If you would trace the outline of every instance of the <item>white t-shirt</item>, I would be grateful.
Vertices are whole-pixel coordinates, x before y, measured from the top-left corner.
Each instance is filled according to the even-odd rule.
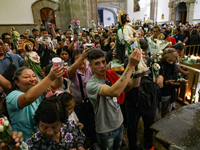
[[[75,112],[74,111],[71,113],[72,114],[68,116],[68,121],[70,122],[74,121],[74,124],[76,124],[80,121],[79,120]]]

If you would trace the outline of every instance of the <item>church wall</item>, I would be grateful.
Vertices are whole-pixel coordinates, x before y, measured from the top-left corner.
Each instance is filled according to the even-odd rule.
[[[40,27],[38,20],[35,20],[32,9],[32,4],[39,0],[19,0],[21,1],[13,0],[6,0],[6,2],[1,5],[0,6],[0,13],[5,15],[1,15],[0,20],[0,35],[5,32],[10,32],[11,27],[15,27],[16,31],[17,31],[21,34],[23,34],[27,28],[28,29],[31,31],[34,28],[39,29],[39,25]],[[42,4],[45,6],[46,3],[51,3],[48,1],[41,1],[41,6],[40,8],[43,8]],[[50,0],[53,2],[57,2],[60,0]],[[40,19],[40,15],[38,16]],[[41,9],[38,9],[38,10],[39,11]],[[39,15],[40,13],[40,12],[38,13]]]
[[[33,17],[32,13],[31,4],[37,0],[19,0],[21,1],[15,0],[6,0],[6,2],[1,2],[4,3],[0,5],[0,12],[1,16],[0,18],[0,22],[1,26],[3,24],[34,24]]]
[[[146,20],[150,18],[150,0],[140,0],[141,4],[140,2],[141,6],[140,4],[140,11],[134,12],[134,0],[128,0],[127,3],[127,13],[128,13],[131,20],[133,20],[134,17],[134,21],[140,20],[144,21],[143,20],[145,16],[145,20]]]
[[[169,10],[168,6],[169,0],[158,0],[157,13],[157,22],[160,23],[169,22]],[[162,19],[162,14],[164,14],[164,19]]]
[[[198,24],[196,23],[200,22],[200,13],[199,15],[200,10],[199,12],[200,6],[200,0],[196,0],[194,8],[193,22],[194,24]]]

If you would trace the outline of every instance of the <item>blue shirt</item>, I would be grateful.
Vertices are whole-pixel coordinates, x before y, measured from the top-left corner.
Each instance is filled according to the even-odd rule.
[[[24,107],[23,109],[19,109],[18,107],[18,103],[17,102],[20,95],[24,94],[25,93],[18,90],[14,90],[7,96],[6,101],[8,113],[11,121],[11,126],[12,124],[13,131],[23,132],[23,138],[25,139],[35,130],[33,121],[33,117],[39,105],[44,97],[44,95],[40,96],[38,99],[28,106]]]
[[[182,34],[180,33],[177,34],[173,36],[175,39],[177,44],[178,41],[183,41],[184,39]]]
[[[24,62],[24,60],[21,56],[17,54],[9,53],[10,54],[5,53],[5,55],[3,59],[0,59],[0,73],[2,76],[4,72],[10,64],[10,61],[8,57],[11,57],[13,61],[13,62],[18,69],[19,67],[23,66]]]

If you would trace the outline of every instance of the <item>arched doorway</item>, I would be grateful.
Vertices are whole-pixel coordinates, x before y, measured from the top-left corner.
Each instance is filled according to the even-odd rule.
[[[106,25],[104,26],[116,25],[117,21],[117,13],[118,9],[116,8],[110,7],[98,6],[98,25]]]
[[[185,2],[181,2],[181,4],[180,2],[176,8],[175,9],[176,14],[175,12],[176,15],[176,23],[180,23],[185,24],[186,23],[187,13],[187,7]]]
[[[47,30],[49,30],[48,27],[48,23],[51,23],[56,25],[54,11],[53,9],[46,7],[44,8],[43,8],[40,10],[41,20],[44,26]]]

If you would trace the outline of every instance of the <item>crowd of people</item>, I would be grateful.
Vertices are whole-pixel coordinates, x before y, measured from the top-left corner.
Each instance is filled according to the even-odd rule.
[[[87,31],[83,30],[78,34],[73,34],[73,29],[70,27],[64,32],[57,28],[53,24],[49,23],[47,28],[33,29],[32,33],[26,32],[20,34],[20,40],[15,44],[12,38],[12,33],[3,33],[0,40],[0,113],[8,117],[13,130],[13,139],[15,140],[17,149],[20,146],[19,141],[23,138],[29,149],[70,150],[76,149],[81,150],[90,148],[96,150],[118,150],[124,145],[123,136],[124,127],[128,129],[129,150],[137,150],[137,128],[140,117],[143,117],[144,127],[144,138],[143,149],[148,150],[153,150],[153,131],[149,128],[158,118],[160,112],[162,118],[173,109],[173,103],[176,99],[176,90],[182,81],[178,82],[177,80],[180,76],[187,77],[190,73],[186,70],[182,70],[179,65],[182,58],[185,45],[200,45],[200,23],[196,25],[192,25],[188,23],[175,25],[174,23],[156,25],[158,24],[129,25],[129,17],[125,14],[125,19],[123,24],[127,25],[133,33],[133,35],[129,35],[127,40],[122,39],[131,46],[138,39],[141,50],[136,47],[133,52],[126,53],[126,49],[121,40],[118,44],[119,25],[106,27],[91,28]],[[152,55],[149,48],[148,37],[154,40],[165,40],[169,45],[164,49],[162,54],[156,54]],[[126,70],[117,72],[111,70],[112,61],[119,51],[116,50],[116,44],[122,49],[122,61]],[[134,72],[142,58],[149,68],[150,73],[140,76],[135,77]],[[61,66],[54,67],[51,59],[55,57],[60,57],[63,62]],[[1,143],[1,149],[7,149],[6,143]],[[157,72],[152,71],[157,65]],[[124,33],[127,27],[123,27]]]

